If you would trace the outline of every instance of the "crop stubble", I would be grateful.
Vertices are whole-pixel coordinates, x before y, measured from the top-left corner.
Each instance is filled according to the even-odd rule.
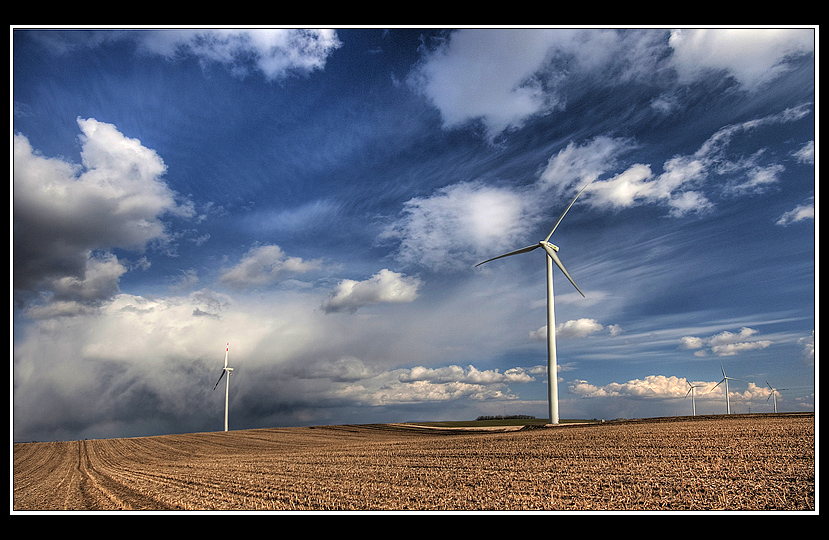
[[[616,422],[597,425],[568,425],[508,432],[426,429],[402,425],[369,425],[263,429],[136,438],[14,444],[14,510],[639,510],[815,510],[815,440],[814,415],[744,415],[730,417],[689,417],[659,421]]]

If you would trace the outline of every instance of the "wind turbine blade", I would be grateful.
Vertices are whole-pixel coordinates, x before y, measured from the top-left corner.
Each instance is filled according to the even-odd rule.
[[[214,390],[215,390],[221,380],[224,376],[226,372],[223,368],[221,375],[214,386]]]
[[[229,342],[226,346],[226,354],[224,362],[224,367],[227,368],[228,364],[228,358],[229,346]]]
[[[581,194],[587,187],[593,181],[591,180],[582,188],[570,203],[560,217],[548,235],[545,239],[547,242],[563,219],[566,214],[576,201]]]
[[[529,246],[489,259],[475,265],[476,267],[488,262],[498,259],[518,254],[525,253],[532,251],[536,249],[541,246],[538,244],[534,244],[536,245]]]
[[[713,387],[709,390],[709,394],[711,392],[723,382],[727,379],[723,379],[719,382]]]
[[[684,400],[689,394],[690,394],[693,389],[693,387],[692,387],[686,392]]]
[[[555,251],[545,243],[542,245],[549,256],[580,294],[584,297],[584,293],[581,291],[562,264]]]

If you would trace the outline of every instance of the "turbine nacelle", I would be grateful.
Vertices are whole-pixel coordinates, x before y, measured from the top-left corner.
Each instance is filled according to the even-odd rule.
[[[576,284],[564,266],[557,254],[559,247],[545,240],[537,244],[525,247],[487,260],[477,264],[476,267],[494,260],[510,256],[529,252],[539,248],[543,248],[549,257],[556,265],[570,282],[583,297],[586,296]]]
[[[224,366],[221,373],[219,378],[214,386],[214,390],[216,389],[219,383],[227,372],[228,377],[233,369],[228,367],[228,363],[229,343],[226,347],[226,354],[224,362]]]

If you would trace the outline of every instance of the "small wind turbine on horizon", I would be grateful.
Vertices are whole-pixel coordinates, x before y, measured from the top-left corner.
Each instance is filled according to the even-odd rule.
[[[730,403],[728,385],[728,381],[731,380],[746,382],[740,379],[732,378],[725,375],[724,368],[721,364],[721,369],[723,377],[709,392],[709,393],[722,383],[725,382],[725,393],[727,410],[727,414],[731,414],[730,407]]]
[[[767,380],[767,386],[770,388],[771,392],[770,396],[767,399],[767,403],[769,399],[773,397],[774,410],[774,414],[778,412],[777,409],[776,394],[778,393],[778,389],[771,387]],[[783,390],[788,390],[786,389],[780,389]]]
[[[214,386],[214,390],[215,390],[222,378],[227,374],[226,382],[225,401],[224,427],[224,431],[228,431],[228,419],[229,397],[229,379],[233,368],[228,367],[228,362],[229,342],[226,347],[226,353],[224,362],[224,366],[221,374],[217,382]]]
[[[559,248],[548,241],[569,210],[581,194],[592,181],[590,181],[578,193],[566,208],[545,239],[534,245],[528,246],[484,261],[475,265],[476,267],[494,260],[514,255],[527,253],[541,247],[546,253],[547,299],[547,341],[548,363],[547,369],[548,375],[548,408],[549,420],[551,424],[559,424],[557,376],[557,360],[555,340],[555,322],[552,265],[554,262],[581,295],[585,296],[573,280],[570,275],[564,267],[557,254]]]
[[[684,399],[688,397],[689,394],[691,394],[692,400],[692,408],[693,414],[695,417],[696,413],[695,404],[695,388],[704,386],[702,385],[693,385],[689,382],[686,379],[686,383],[689,385],[690,389],[686,392],[685,397]]]

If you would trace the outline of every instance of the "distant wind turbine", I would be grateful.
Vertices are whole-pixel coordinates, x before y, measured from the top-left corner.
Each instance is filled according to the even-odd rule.
[[[693,385],[689,382],[686,379],[686,382],[689,386],[690,387],[688,391],[685,395],[686,399],[690,393],[692,400],[692,408],[693,414],[695,417],[696,413],[695,404],[695,388],[704,386],[702,385]]]
[[[721,369],[723,377],[709,392],[709,393],[722,383],[725,382],[725,393],[727,410],[727,414],[731,414],[730,409],[730,403],[728,387],[728,380],[734,380],[743,382],[747,382],[740,379],[733,378],[726,376],[723,366],[721,364]]]
[[[228,367],[228,362],[229,342],[226,347],[226,353],[224,362],[224,366],[221,374],[217,382],[214,386],[214,390],[215,390],[222,378],[227,374],[226,382],[225,403],[224,426],[224,431],[228,431],[228,418],[229,396],[229,379],[233,368]]]
[[[589,181],[572,200],[545,239],[537,244],[525,247],[478,263],[476,267],[488,262],[505,257],[530,252],[540,247],[546,251],[547,299],[547,341],[548,363],[547,369],[548,373],[548,412],[551,424],[559,424],[557,376],[557,363],[555,335],[554,296],[553,289],[552,262],[558,267],[580,294],[584,297],[584,294],[575,283],[561,262],[557,254],[559,248],[548,241],[566,214],[589,184]]]
[[[767,397],[767,403],[769,399],[773,397],[774,409],[774,413],[775,413],[779,412],[777,411],[776,394],[778,393],[778,389],[771,387],[767,380],[767,386],[771,389],[771,393],[768,399]],[[779,389],[782,390],[788,390],[786,389]]]

